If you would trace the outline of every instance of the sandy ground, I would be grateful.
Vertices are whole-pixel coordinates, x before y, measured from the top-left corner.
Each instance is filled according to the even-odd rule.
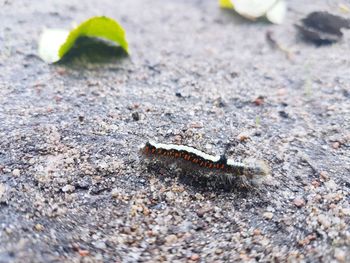
[[[107,1],[23,1],[2,1],[0,39],[0,262],[235,262],[239,261],[350,262],[350,102],[350,31],[346,32],[342,41],[332,46],[316,47],[300,40],[293,24],[311,11],[327,10],[340,15],[339,1],[290,1],[286,22],[278,27],[262,21],[255,23],[247,21],[230,12],[218,8],[216,1],[163,1],[159,0]],[[222,154],[226,148],[229,157],[239,159],[255,157],[269,162],[272,178],[254,190],[213,188],[184,182],[166,169],[157,171],[147,169],[139,161],[137,147],[149,139],[167,143],[184,143],[213,154]],[[131,57],[109,55],[109,51],[98,54],[92,50],[75,56],[61,65],[47,65],[36,56],[37,40],[43,27],[69,28],[73,21],[79,22],[91,16],[103,14],[115,18],[125,27],[132,52]],[[290,56],[270,46],[266,39],[267,31],[272,32],[275,39],[290,52]],[[260,95],[265,99],[255,101]]]

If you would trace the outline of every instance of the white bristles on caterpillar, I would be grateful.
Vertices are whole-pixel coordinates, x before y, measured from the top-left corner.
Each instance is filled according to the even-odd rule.
[[[231,159],[227,159],[224,155],[220,156],[216,156],[208,154],[190,146],[171,144],[156,143],[150,141],[140,147],[141,153],[148,158],[164,160],[166,162],[176,162],[181,161],[187,168],[190,164],[191,169],[195,172],[201,169],[206,169],[207,175],[212,174],[224,175],[225,178],[229,181],[233,181],[235,176],[241,176],[256,181],[269,174],[269,169],[266,163],[262,161],[249,159],[243,162],[238,162]]]
[[[149,143],[157,149],[174,150],[179,151],[183,151],[190,152],[204,159],[206,159],[212,161],[212,162],[216,162],[220,160],[220,156],[214,156],[201,151],[195,148],[188,146],[184,145],[170,144],[156,143],[152,141],[149,141]]]

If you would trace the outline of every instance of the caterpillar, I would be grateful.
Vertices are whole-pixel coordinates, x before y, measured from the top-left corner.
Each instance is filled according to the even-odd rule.
[[[255,182],[259,181],[264,177],[269,174],[269,167],[264,161],[254,160],[248,160],[241,162],[230,159],[227,159],[225,155],[216,156],[208,154],[193,147],[184,145],[170,144],[157,143],[149,141],[140,147],[141,154],[149,159],[158,159],[165,162],[179,162],[190,168],[194,172],[199,170],[204,171],[205,175],[209,176],[213,174],[222,175],[230,182],[235,178],[240,177],[248,178]]]

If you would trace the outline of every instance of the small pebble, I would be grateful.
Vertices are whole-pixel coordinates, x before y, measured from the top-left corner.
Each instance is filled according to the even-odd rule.
[[[198,193],[196,193],[195,196],[196,200],[203,201],[204,200],[204,196],[202,194]]]
[[[41,231],[44,229],[44,226],[40,224],[36,224],[34,227],[35,230],[40,232]]]
[[[220,255],[218,254],[222,254],[223,250],[219,248],[215,250],[215,254]]]
[[[288,112],[287,114],[285,111],[279,111],[279,115],[283,118],[289,118]]]
[[[114,198],[118,198],[120,193],[120,190],[117,188],[113,188],[111,192],[112,197]]]
[[[20,176],[20,170],[18,169],[14,169],[12,172],[13,176]]]
[[[273,218],[273,213],[271,212],[265,212],[263,215],[264,218],[270,220]]]
[[[203,208],[202,208],[196,211],[196,212],[198,216],[199,217],[203,217],[204,215],[205,214],[211,210],[212,209],[209,209],[205,207]]]
[[[210,150],[214,147],[210,144],[206,144],[205,147],[205,149]]]
[[[298,197],[296,198],[295,198],[293,202],[296,207],[300,208],[304,206],[305,204],[305,202],[303,198]]]
[[[93,262],[103,262],[103,255],[99,253],[95,254]]]
[[[321,171],[320,173],[320,177],[324,180],[329,180],[329,176],[327,172],[325,171]]]
[[[320,224],[326,228],[329,228],[331,226],[331,222],[327,216],[323,214],[319,214],[321,215],[318,215],[317,219]]]
[[[101,249],[106,249],[106,245],[105,242],[101,241],[97,241],[93,243],[96,248]]]
[[[237,138],[240,142],[244,142],[250,139],[250,135],[247,133],[244,132],[240,133],[237,137]]]
[[[340,262],[345,262],[346,256],[345,250],[344,252],[343,250],[339,248],[335,248],[334,253],[335,260],[336,259]]]
[[[337,205],[333,203],[329,205],[329,209],[333,209],[337,208]]]
[[[192,123],[188,126],[191,128],[203,128],[203,124],[198,122],[199,123]]]
[[[201,257],[197,254],[192,254],[190,258],[192,261],[198,261],[200,258]]]
[[[214,101],[214,105],[217,107],[222,108],[226,106],[226,104],[223,100],[222,98],[219,98]]]
[[[89,251],[87,250],[83,250],[79,249],[78,252],[81,257],[84,257],[89,255]]]
[[[269,239],[265,238],[262,238],[259,243],[264,247],[267,247],[270,242]]]
[[[340,143],[338,142],[334,142],[332,145],[333,150],[334,149],[338,149],[340,147]]]
[[[10,235],[11,233],[12,235],[12,231],[13,232],[11,228],[6,227],[5,230],[6,234]]]
[[[76,188],[72,185],[68,185],[70,184],[66,185],[62,188],[62,191],[66,193],[67,192],[68,193],[69,192],[70,193],[74,191],[75,189]]]
[[[330,191],[335,191],[337,189],[337,185],[334,180],[330,180],[326,182],[325,183],[326,188]]]
[[[254,101],[253,99],[253,103],[257,106],[263,105],[265,101],[263,100],[265,99],[264,96],[258,96]]]
[[[320,186],[320,182],[316,181],[318,180],[313,180],[311,184],[316,188]]]
[[[66,69],[62,67],[58,67],[56,70],[57,74],[62,75],[66,74],[67,70]]]
[[[175,93],[175,96],[178,97],[183,97],[181,93],[181,91],[180,93],[179,91]]]
[[[166,200],[167,202],[171,202],[175,200],[176,196],[173,192],[169,191],[165,193]]]
[[[145,205],[143,208],[143,211],[142,211],[145,216],[146,216],[150,215],[150,211]]]
[[[166,243],[169,244],[175,243],[177,240],[178,239],[176,235],[170,234],[172,235],[168,235],[165,239]]]
[[[254,229],[253,234],[254,235],[256,236],[261,235],[261,230],[259,229]]]
[[[342,208],[341,210],[342,214],[346,216],[350,216],[350,208]]]
[[[0,203],[2,198],[5,194],[6,189],[5,185],[0,183]]]
[[[140,120],[140,116],[138,112],[133,112],[132,115],[133,120],[135,121],[139,121]]]

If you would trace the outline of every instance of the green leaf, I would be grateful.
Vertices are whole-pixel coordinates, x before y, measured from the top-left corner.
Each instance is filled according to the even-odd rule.
[[[59,52],[59,56],[63,58],[63,55],[67,53],[74,44],[78,37],[84,36],[91,37],[98,37],[106,39],[114,42],[119,45],[128,53],[128,44],[125,37],[125,32],[123,28],[114,20],[110,18],[102,16],[103,17],[94,17],[86,21],[81,24],[75,29],[71,31],[67,39],[64,44],[60,47]]]
[[[219,0],[219,6],[222,8],[233,9],[234,7],[231,1],[232,0]]]
[[[79,37],[96,37],[111,41],[120,46],[128,53],[128,43],[126,39],[125,32],[119,23],[112,19],[104,16],[94,17],[87,20],[71,31],[67,31],[60,29],[48,29],[44,30],[40,38],[39,45],[39,55],[45,62],[52,63],[59,61],[73,46],[76,41]]]

